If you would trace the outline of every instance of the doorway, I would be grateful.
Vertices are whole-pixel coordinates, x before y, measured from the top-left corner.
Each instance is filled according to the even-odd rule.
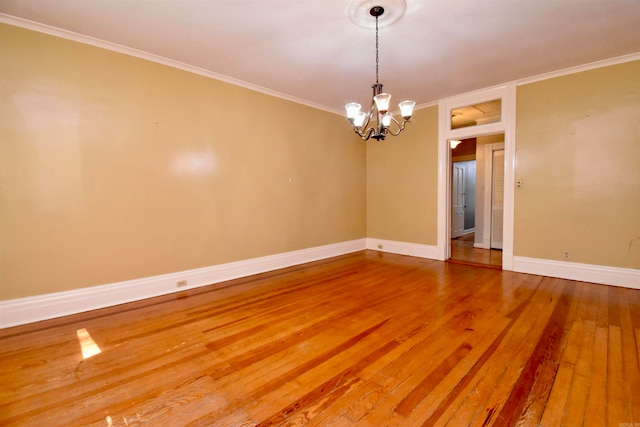
[[[497,268],[502,268],[502,235],[504,202],[504,132],[490,135],[468,137],[451,144],[450,168],[451,172],[451,199],[450,261]]]
[[[503,270],[513,270],[514,266],[513,246],[514,228],[513,219],[514,204],[515,136],[515,110],[516,88],[515,82],[504,85],[465,94],[443,100],[438,104],[438,209],[437,244],[438,259],[445,261],[452,259],[452,219],[452,144],[456,141],[499,134],[503,134],[504,157],[502,227],[502,250],[501,262]],[[482,233],[483,241],[483,248],[474,247],[471,249],[484,249],[484,233],[485,223],[476,221],[476,227],[473,245],[478,246],[476,241]],[[484,162],[476,160],[477,172]],[[495,229],[499,218],[495,217],[496,221]],[[476,213],[479,209],[477,204]]]

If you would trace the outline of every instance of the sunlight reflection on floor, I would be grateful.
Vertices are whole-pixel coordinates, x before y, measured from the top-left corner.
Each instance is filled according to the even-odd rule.
[[[84,328],[77,330],[77,335],[81,348],[83,359],[87,359],[102,352],[99,347],[94,341],[88,331]]]

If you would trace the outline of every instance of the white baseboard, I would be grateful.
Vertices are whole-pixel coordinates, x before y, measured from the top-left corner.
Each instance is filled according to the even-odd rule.
[[[213,266],[74,290],[9,300],[0,301],[0,328],[10,327],[116,305],[212,284],[349,253],[366,249],[437,260],[441,260],[439,255],[441,251],[435,246],[369,238],[350,241]],[[513,256],[513,271],[560,278],[640,289],[640,270],[520,257]],[[187,286],[176,288],[177,280],[187,280]]]
[[[640,270],[634,269],[604,266],[532,258],[513,256],[513,271],[587,282],[625,287],[629,288],[640,289]]]
[[[61,292],[9,300],[0,301],[0,328],[4,328],[63,316],[111,306],[208,285],[260,273],[358,251],[366,249],[366,238],[339,243],[224,264],[173,273]],[[187,285],[178,288],[175,283],[186,279]]]
[[[438,247],[428,245],[394,241],[372,238],[366,238],[366,248],[372,250],[397,254],[406,255],[437,260],[440,260]]]
[[[640,289],[640,270],[634,269],[566,262],[513,256],[511,253],[503,252],[503,270],[515,271],[525,273],[594,283]],[[443,251],[434,246],[393,241],[371,238],[366,238],[366,248],[372,250],[419,257],[437,260],[442,260],[439,254]]]

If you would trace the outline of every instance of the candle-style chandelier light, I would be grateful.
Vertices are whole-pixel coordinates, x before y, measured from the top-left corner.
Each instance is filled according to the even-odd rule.
[[[376,83],[372,85],[373,91],[373,99],[370,108],[368,112],[361,111],[361,105],[354,102],[345,105],[348,119],[353,126],[355,131],[362,139],[367,140],[371,138],[378,140],[384,140],[386,135],[390,134],[397,137],[404,128],[406,124],[411,118],[415,104],[414,101],[406,100],[399,103],[400,113],[402,117],[402,123],[395,119],[389,111],[389,106],[391,98],[390,94],[382,92],[383,85],[378,81],[379,61],[378,19],[384,12],[383,6],[373,6],[368,13],[375,18],[376,42]],[[374,117],[376,122],[375,126],[368,127]]]

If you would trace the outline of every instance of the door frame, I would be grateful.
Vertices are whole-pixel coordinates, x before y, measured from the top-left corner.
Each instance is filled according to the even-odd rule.
[[[504,133],[505,155],[505,180],[502,266],[503,270],[513,270],[514,201],[515,147],[515,110],[516,86],[514,82],[509,84],[444,99],[439,102],[438,134],[438,202],[437,251],[438,259],[443,260],[449,259],[451,255],[451,189],[452,185],[450,172],[451,162],[451,150],[449,140],[454,139],[462,139],[499,133]],[[455,129],[451,129],[451,113],[453,109],[469,105],[490,101],[501,98],[501,112],[500,121]]]

